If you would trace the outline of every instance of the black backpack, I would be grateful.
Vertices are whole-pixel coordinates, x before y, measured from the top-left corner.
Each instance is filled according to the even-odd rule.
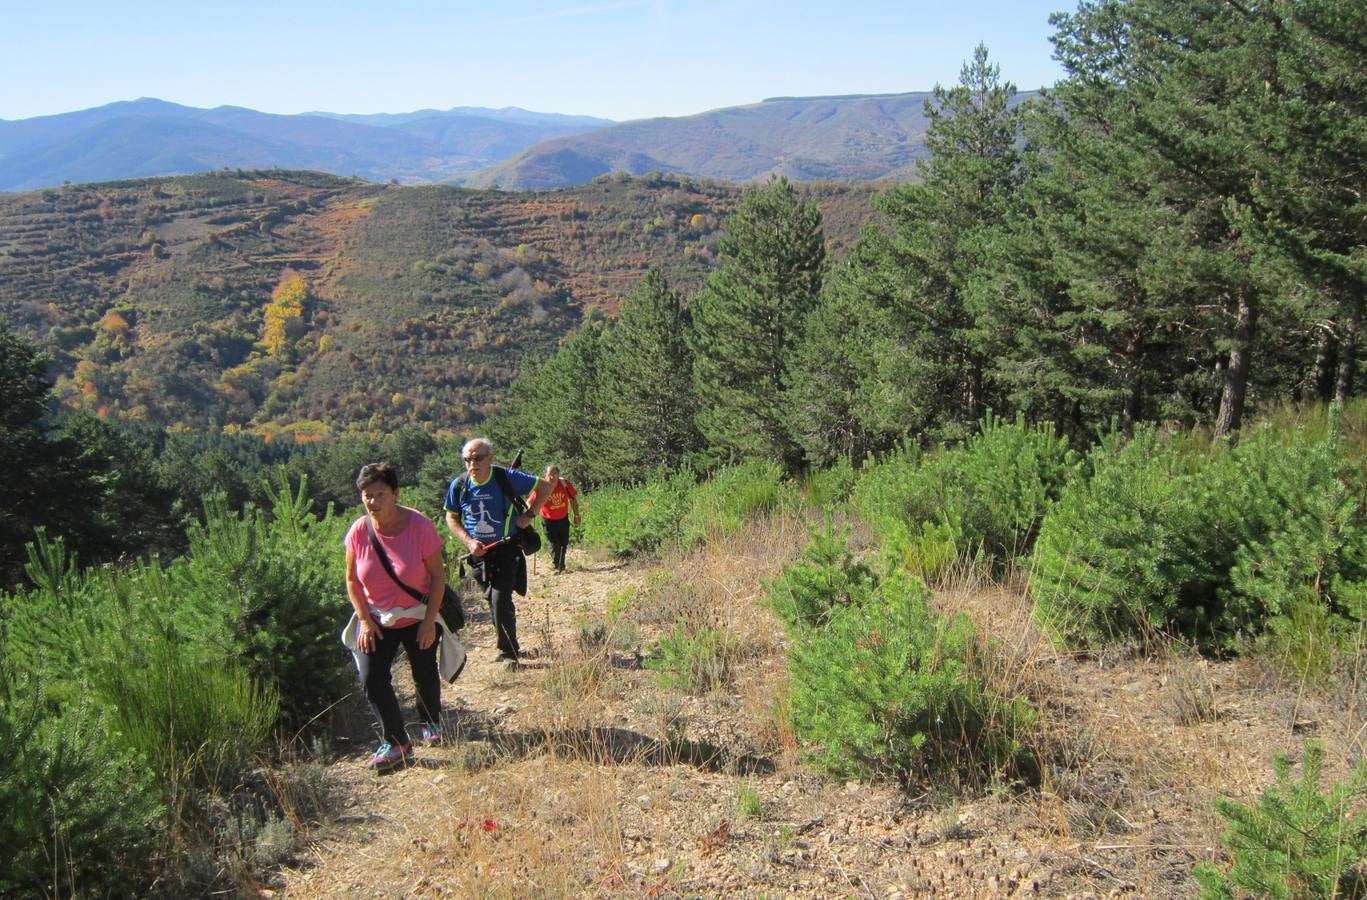
[[[493,465],[493,475],[508,506],[505,510],[505,521],[514,516],[526,514],[527,508],[524,498],[514,493],[505,467]],[[514,543],[518,544],[524,554],[530,555],[535,553],[541,548],[541,536],[532,525],[520,529],[512,536]],[[461,514],[469,490],[470,476],[468,471],[460,474],[457,478],[457,513]]]

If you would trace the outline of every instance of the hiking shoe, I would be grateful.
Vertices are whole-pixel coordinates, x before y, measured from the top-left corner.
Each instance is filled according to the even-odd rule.
[[[426,747],[434,746],[441,743],[444,738],[442,729],[439,724],[423,724],[420,729],[418,743]]]
[[[519,670],[521,666],[518,658],[514,656],[499,655],[498,662],[502,665],[504,669],[511,672]]]
[[[380,744],[366,766],[379,771],[386,771],[407,762],[412,754],[411,744],[403,744],[395,745],[388,742]]]

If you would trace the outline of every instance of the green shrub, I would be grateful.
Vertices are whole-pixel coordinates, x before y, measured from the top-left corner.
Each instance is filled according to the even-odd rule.
[[[836,606],[825,626],[798,633],[788,651],[793,725],[815,763],[841,777],[890,776],[904,782],[945,772],[993,772],[1014,764],[1022,747],[1018,736],[1033,716],[1024,700],[1003,700],[987,689],[973,670],[972,628],[966,618],[945,619],[930,610],[928,590],[905,573],[893,572],[860,606]]]
[[[1172,620],[1183,587],[1197,576],[1185,547],[1194,514],[1183,487],[1184,460],[1151,429],[1141,429],[1128,442],[1119,435],[1108,435],[1087,458],[1092,477],[1075,479],[1066,487],[1043,522],[1034,552],[1031,584],[1037,619],[1067,646],[1084,646],[1142,636]]]
[[[783,484],[783,468],[778,462],[753,461],[719,469],[706,481],[689,491],[681,528],[681,546],[686,549],[710,537],[723,537],[742,531],[756,516],[776,510],[789,494],[790,489]]]
[[[91,637],[107,630],[106,612],[114,578],[104,569],[80,569],[76,555],[70,552],[61,537],[49,539],[40,528],[26,548],[29,560],[25,568],[34,588],[17,587],[13,595],[0,595],[0,627],[3,631],[4,660],[13,672],[44,678],[44,697],[53,710],[81,698],[83,691],[79,676],[91,658],[92,646],[96,653],[107,652]]]
[[[602,547],[617,557],[629,557],[653,553],[663,548],[677,546],[681,535],[681,522],[685,512],[687,496],[693,484],[691,477],[682,474],[666,479],[653,480],[637,487],[604,486],[593,493],[591,502],[584,504],[583,534],[586,544]]]
[[[1300,431],[1285,438],[1264,427],[1198,475],[1197,504],[1202,516],[1203,560],[1214,574],[1214,592],[1226,632],[1242,629],[1257,633],[1267,616],[1277,616],[1305,596],[1327,606],[1339,606],[1333,589],[1338,579],[1360,580],[1367,572],[1363,568],[1363,549],[1367,544],[1362,498],[1345,483],[1348,468],[1334,430],[1323,440],[1310,443]]]
[[[1224,873],[1209,863],[1198,863],[1193,872],[1205,898],[1232,898],[1236,896],[1283,898],[1360,897],[1367,893],[1367,880],[1361,864],[1367,856],[1367,812],[1360,808],[1367,779],[1367,763],[1359,763],[1347,781],[1333,785],[1326,794],[1320,789],[1325,754],[1320,746],[1307,741],[1302,762],[1302,778],[1294,780],[1288,758],[1280,753],[1273,759],[1277,783],[1265,790],[1256,804],[1248,805],[1224,798],[1215,799],[1215,807],[1228,824],[1221,842],[1233,857],[1233,865]]]
[[[864,564],[855,562],[846,542],[846,534],[836,534],[831,518],[827,515],[823,529],[810,528],[810,539],[797,562],[784,565],[783,574],[768,587],[768,604],[780,620],[791,629],[818,627],[826,622],[836,607],[862,604],[874,588],[875,579],[871,570]]]
[[[332,515],[320,519],[310,512],[302,484],[298,491],[274,491],[271,517],[249,505],[241,514],[229,511],[218,497],[207,500],[205,523],[190,530],[191,554],[171,568],[169,585],[180,595],[172,600],[177,626],[196,643],[214,647],[239,664],[258,682],[276,686],[284,714],[295,724],[309,720],[351,689],[353,675],[337,637],[348,615],[339,564],[341,537],[348,523]]]
[[[816,509],[832,509],[845,503],[849,498],[856,482],[857,474],[849,459],[840,457],[830,467],[810,472],[806,475],[805,484],[808,503]]]
[[[161,812],[151,772],[135,757],[110,743],[103,714],[90,703],[75,703],[53,712],[37,679],[7,676],[0,658],[0,787],[0,846],[4,847],[5,864],[0,866],[0,896],[138,895],[146,890],[157,873],[147,863],[159,846]]]
[[[851,504],[862,520],[885,542],[905,535],[909,532],[908,499],[921,493],[923,455],[918,446],[908,445],[890,453],[873,465],[867,466],[859,472],[851,493]]]
[[[1355,631],[1344,618],[1333,614],[1323,602],[1313,597],[1290,604],[1285,613],[1267,618],[1266,631],[1255,641],[1257,650],[1298,679],[1314,686],[1325,686],[1331,679],[1341,653],[1351,646],[1350,640]]]
[[[229,513],[221,498],[210,500],[205,523],[194,530],[190,555],[163,566],[156,558],[119,568],[81,569],[61,541],[38,534],[28,548],[30,587],[0,597],[0,664],[25,684],[43,683],[31,706],[17,706],[8,684],[0,678],[0,728],[7,754],[0,764],[0,802],[25,812],[4,823],[6,852],[18,860],[16,871],[37,873],[51,892],[72,893],[62,885],[84,873],[114,893],[132,894],[149,878],[204,886],[224,875],[219,865],[197,873],[193,861],[255,851],[244,844],[248,820],[264,826],[274,847],[283,833],[260,785],[241,789],[279,716],[283,696],[297,722],[315,717],[350,688],[352,677],[337,636],[346,615],[338,566],[343,520],[309,514],[302,484],[298,491],[273,492],[272,516],[253,508]],[[148,868],[149,846],[174,863],[162,871]],[[230,818],[237,824],[233,835],[224,830]]]
[[[699,485],[686,471],[664,479],[658,478],[634,487],[608,485],[594,492],[591,503],[586,504],[583,522],[584,542],[604,548],[617,557],[629,557],[672,548],[686,549],[711,536],[727,536],[744,528],[755,516],[776,509],[786,497],[781,467],[774,463],[754,462],[718,469],[709,480]]]
[[[729,632],[708,626],[691,627],[680,621],[669,633],[662,636],[645,660],[645,667],[656,672],[658,681],[662,687],[676,689],[695,694],[702,694],[721,686],[729,680],[737,659],[737,644],[735,636]]]
[[[1021,418],[1009,424],[989,415],[982,423],[979,431],[961,445],[924,458],[915,449],[903,449],[860,473],[853,495],[855,507],[897,556],[909,554],[926,576],[932,578],[946,547],[954,547],[959,558],[971,557],[980,552],[999,566],[1029,551],[1047,511],[1078,465],[1077,456],[1047,423],[1028,427]]]
[[[1354,586],[1367,575],[1367,536],[1361,490],[1350,486],[1351,473],[1332,429],[1326,439],[1311,443],[1301,432],[1282,436],[1266,428],[1248,431],[1236,447],[1220,442],[1201,448],[1142,430],[1129,443],[1110,435],[1088,458],[1092,477],[1073,481],[1044,522],[1036,549],[1033,587],[1039,619],[1070,646],[1146,637],[1155,630],[1180,632],[1207,649],[1233,650],[1301,601],[1317,602],[1336,615],[1355,615]]]
[[[175,791],[195,793],[212,790],[232,790],[251,769],[279,717],[279,700],[273,685],[258,686],[245,671],[231,663],[206,664],[190,649],[161,638],[148,646],[129,648],[116,659],[103,659],[92,676],[96,690],[114,712],[114,720],[120,740],[150,761],[153,768]]]
[[[972,546],[981,546],[992,559],[1005,562],[1030,552],[1045,514],[1077,466],[1077,456],[1047,422],[1027,427],[1022,416],[1009,425],[989,414],[977,432],[960,449],[943,454],[926,475],[944,485],[945,499],[913,520],[933,521],[936,507],[957,512],[957,528]]]

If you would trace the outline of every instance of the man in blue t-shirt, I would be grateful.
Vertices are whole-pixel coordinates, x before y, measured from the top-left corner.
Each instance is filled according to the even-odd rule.
[[[533,522],[554,486],[549,482],[522,471],[494,466],[492,446],[486,438],[473,438],[464,445],[461,453],[467,472],[451,481],[444,504],[447,526],[469,551],[475,575],[488,600],[495,627],[499,658],[511,668],[518,666],[519,647],[516,635],[516,611],[513,597],[521,576],[521,592],[525,594],[525,564],[520,547],[510,538]],[[525,512],[518,514],[514,508],[516,498],[529,496]],[[505,496],[504,483],[513,496]]]

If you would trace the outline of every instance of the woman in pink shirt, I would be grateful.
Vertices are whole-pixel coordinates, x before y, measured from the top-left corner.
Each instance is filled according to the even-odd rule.
[[[413,754],[391,678],[392,663],[401,645],[410,662],[421,726],[419,742],[429,745],[441,741],[440,684],[437,661],[437,617],[445,587],[442,540],[431,520],[415,509],[398,505],[398,474],[390,463],[374,463],[362,467],[356,483],[367,512],[350,527],[345,538],[347,593],[361,625],[355,648],[365,657],[360,666],[366,694],[382,730],[381,743],[367,765],[381,771],[406,762]],[[423,605],[389,575],[374,544],[377,539],[397,578],[429,600]]]

